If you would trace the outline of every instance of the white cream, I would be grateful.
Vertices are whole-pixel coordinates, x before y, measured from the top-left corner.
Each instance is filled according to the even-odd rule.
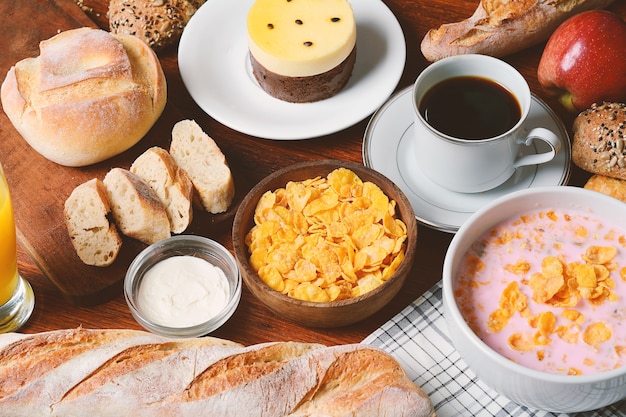
[[[188,327],[203,323],[221,312],[228,303],[229,285],[227,278],[222,270],[203,259],[191,256],[174,256],[159,262],[147,271],[143,278],[138,292],[137,301],[139,307],[147,319],[161,325],[176,328]]]

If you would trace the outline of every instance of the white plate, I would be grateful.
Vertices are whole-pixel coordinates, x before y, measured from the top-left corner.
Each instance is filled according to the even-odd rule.
[[[389,178],[400,187],[412,204],[417,219],[420,223],[441,231],[455,233],[465,220],[478,209],[496,198],[513,191],[527,188],[551,185],[563,185],[568,181],[570,173],[571,148],[568,134],[561,121],[546,104],[533,95],[528,121],[528,128],[543,127],[550,129],[561,139],[563,145],[558,155],[550,162],[536,166],[524,167],[516,171],[508,181],[496,188],[482,193],[459,193],[448,190],[437,185],[424,175],[413,159],[413,130],[412,85],[391,97],[372,117],[366,129],[363,145],[363,159],[365,165],[376,170]],[[545,152],[547,147],[543,142],[535,141],[528,152]]]
[[[262,90],[252,75],[248,56],[246,20],[248,11],[254,0],[208,0],[194,15],[185,28],[179,44],[178,61],[180,72],[184,83],[194,101],[209,115],[219,122],[237,131],[262,138],[282,140],[305,139],[330,134],[351,126],[371,115],[392,94],[403,72],[406,58],[406,47],[404,35],[397,19],[381,0],[351,0],[357,26],[357,58],[351,79],[341,92],[328,99],[312,103],[289,103],[273,98]]]

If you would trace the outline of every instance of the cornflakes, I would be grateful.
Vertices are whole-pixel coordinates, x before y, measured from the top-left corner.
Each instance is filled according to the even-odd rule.
[[[309,301],[324,302],[360,296],[383,284],[397,270],[405,255],[407,234],[407,228],[404,222],[395,215],[396,202],[392,200],[376,185],[370,182],[363,182],[352,170],[339,168],[329,173],[326,178],[318,177],[298,182],[290,181],[282,188],[264,193],[256,206],[254,216],[255,224],[246,236],[251,265],[268,286],[294,298]]]

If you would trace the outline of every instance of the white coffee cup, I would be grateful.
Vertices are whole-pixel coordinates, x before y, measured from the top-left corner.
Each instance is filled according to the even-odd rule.
[[[415,159],[422,172],[435,183],[447,189],[458,192],[471,193],[480,192],[492,189],[500,185],[510,178],[517,168],[528,165],[536,165],[551,161],[560,150],[562,144],[558,136],[548,129],[538,127],[527,131],[525,125],[530,109],[532,99],[530,89],[524,77],[514,68],[502,60],[485,55],[470,54],[448,57],[429,65],[418,77],[413,88]],[[420,111],[420,103],[426,92],[439,83],[450,78],[463,76],[480,77],[497,83],[509,91],[519,103],[521,116],[512,128],[496,136],[483,139],[468,139],[460,137],[454,137],[439,131],[430,125]],[[532,145],[533,140],[540,140],[549,145],[550,150],[544,153],[523,155],[520,151],[521,145]],[[455,112],[454,103],[450,103],[450,111]]]

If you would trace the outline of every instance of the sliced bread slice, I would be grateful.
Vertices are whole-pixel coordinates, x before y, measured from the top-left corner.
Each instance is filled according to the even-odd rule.
[[[171,232],[178,234],[183,232],[192,221],[193,213],[193,184],[187,172],[178,166],[168,151],[156,146],[148,149],[136,159],[130,167],[130,171],[144,180],[153,190],[165,208],[169,219]]]
[[[77,186],[64,203],[64,217],[71,242],[77,254],[84,264],[102,267],[111,265],[115,260],[122,246],[122,240],[114,224],[110,222],[108,216],[111,211],[106,189],[101,180],[94,178]]]
[[[170,225],[165,208],[149,185],[138,176],[125,169],[117,167],[111,169],[106,175],[103,182],[106,187],[114,219],[119,230],[125,235],[136,239],[148,244],[154,243],[170,236]]]
[[[196,192],[204,209],[209,212],[215,214],[225,212],[232,202],[235,192],[233,177],[224,155],[214,140],[207,135],[194,120],[182,120],[175,125],[172,131],[172,140],[169,151],[176,163],[190,175]]]

